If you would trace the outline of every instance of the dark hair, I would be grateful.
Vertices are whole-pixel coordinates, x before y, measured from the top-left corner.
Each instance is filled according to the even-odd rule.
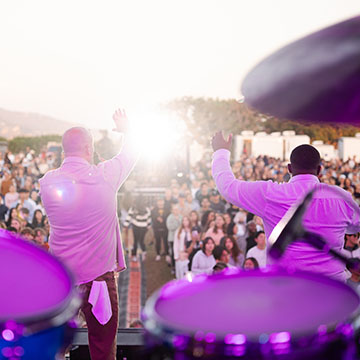
[[[35,235],[35,233],[33,229],[29,227],[27,227],[23,228],[20,232],[21,235],[32,234],[30,235],[34,237]]]
[[[244,267],[245,263],[248,259],[249,260],[253,263],[255,269],[258,269],[259,268],[259,264],[257,260],[255,259],[257,258],[251,257],[247,258],[246,258],[244,262],[243,269]]]
[[[135,198],[134,205],[134,209],[138,214],[143,215],[146,213],[146,202],[144,197],[140,194]]]
[[[291,165],[297,169],[304,170],[316,170],[320,164],[320,154],[316,148],[312,146],[307,144],[302,145],[298,146],[291,152],[290,159]]]
[[[215,247],[213,251],[213,255],[215,259],[216,260],[220,260],[224,250],[228,252],[227,250],[224,246],[218,245],[216,246]]]
[[[203,241],[202,250],[204,254],[205,252],[205,248],[208,242],[211,241],[214,243],[215,246],[215,242],[212,237],[206,237]]]
[[[39,227],[43,227],[44,225],[45,216],[44,216],[42,211],[40,209],[36,209],[34,212],[32,222],[32,227],[34,228]],[[40,212],[42,216],[40,223],[36,218],[36,214]]]
[[[255,239],[258,238],[259,235],[261,234],[265,234],[265,232],[261,230],[259,231],[257,231],[255,237]]]
[[[6,230],[11,232],[18,233],[17,229],[15,227],[9,226],[8,226]]]
[[[237,259],[240,254],[242,254],[242,252],[239,247],[233,236],[228,235],[221,238],[220,243],[224,248],[226,248],[225,243],[226,245],[226,239],[230,239],[233,245],[232,249],[230,250],[230,254],[233,259],[235,263],[237,263]]]
[[[9,227],[11,225],[11,221],[13,217],[12,213],[15,211],[16,213],[15,217],[17,217],[17,211],[16,207],[11,207],[13,208],[10,208],[9,212],[9,216],[7,221],[6,222],[7,227]]]
[[[204,212],[201,218],[201,225],[202,229],[205,229],[207,227],[208,223],[209,214],[215,211],[212,210],[208,210]]]
[[[30,212],[28,208],[24,207],[22,208],[21,208],[20,212],[22,212],[22,213],[27,215],[31,213]]]
[[[229,267],[228,266],[226,263],[222,262],[218,262],[214,265],[213,269],[213,273],[216,273],[220,272],[225,269]]]
[[[235,226],[238,225],[233,222],[231,222],[227,225],[226,233],[228,236],[232,236],[234,235],[234,231],[233,233]]]
[[[27,188],[22,188],[20,189],[19,189],[18,193],[29,193],[29,190],[25,189]]]
[[[205,201],[205,199],[209,201],[210,203],[209,197],[207,196],[203,196],[203,197],[200,202],[201,207],[204,199]]]

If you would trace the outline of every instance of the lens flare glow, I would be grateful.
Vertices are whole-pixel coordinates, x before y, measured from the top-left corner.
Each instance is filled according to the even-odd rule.
[[[181,144],[183,140],[185,126],[182,121],[170,114],[157,111],[151,111],[133,115],[132,117],[131,115],[129,139],[140,150],[142,158],[154,162],[161,161],[172,155]],[[185,152],[185,145],[182,146]]]

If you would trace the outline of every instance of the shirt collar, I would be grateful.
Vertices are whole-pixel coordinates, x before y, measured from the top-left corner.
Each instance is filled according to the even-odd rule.
[[[317,176],[310,174],[297,174],[299,175],[292,176],[289,182],[306,181],[311,181],[315,183],[320,183],[320,182]]]
[[[80,163],[90,165],[89,162],[84,159],[85,158],[74,156],[68,156],[63,160],[63,164],[74,163]]]

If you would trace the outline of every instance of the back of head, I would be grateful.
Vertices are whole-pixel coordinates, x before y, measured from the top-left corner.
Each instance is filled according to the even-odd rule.
[[[146,202],[144,197],[141,194],[137,196],[134,203],[134,207],[136,211],[140,214],[145,214],[146,212]]]
[[[293,170],[305,173],[307,172],[310,173],[316,172],[320,164],[320,154],[316,148],[312,146],[307,144],[302,145],[298,146],[291,152],[290,159],[291,165]]]
[[[65,156],[82,156],[85,152],[86,146],[93,146],[93,139],[91,133],[86,129],[82,127],[74,127],[67,130],[63,135],[62,140],[62,144]]]
[[[215,247],[213,251],[213,255],[216,261],[217,260],[221,260],[222,255],[224,250],[226,250],[226,248],[220,245],[219,245],[215,246]]]

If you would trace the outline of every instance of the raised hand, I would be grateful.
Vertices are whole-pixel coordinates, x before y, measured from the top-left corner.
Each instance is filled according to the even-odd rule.
[[[127,117],[126,113],[124,109],[117,109],[113,115],[113,119],[115,124],[115,128],[112,130],[114,131],[122,133],[124,133],[128,132],[129,128],[129,121]]]
[[[214,152],[220,149],[225,149],[230,151],[231,150],[232,140],[232,135],[231,133],[226,141],[224,137],[222,131],[218,131],[220,132],[216,132],[212,138],[211,142]]]

